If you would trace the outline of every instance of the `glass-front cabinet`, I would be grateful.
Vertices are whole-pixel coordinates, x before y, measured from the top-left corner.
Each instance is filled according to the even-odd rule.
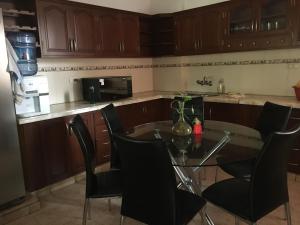
[[[270,31],[283,31],[288,29],[289,27],[289,19],[290,21],[289,14],[290,6],[291,2],[287,0],[264,0],[259,2],[261,3],[260,7],[260,14],[258,24],[259,22],[259,31],[267,32]]]
[[[229,35],[253,32],[261,32],[280,31],[284,31],[288,29],[290,25],[290,12],[293,6],[293,0],[235,0],[230,9],[228,14],[229,24]]]
[[[296,6],[295,2],[299,0],[232,0],[226,16],[227,21],[227,25],[224,32],[225,36],[223,50],[228,51],[240,51],[260,49],[285,48],[291,45],[293,37],[292,33],[293,31],[292,27],[293,27],[292,21],[296,11]]]
[[[232,6],[229,11],[229,35],[237,34],[242,33],[246,33],[253,32],[254,30],[254,26],[256,14],[255,9],[252,2],[250,1],[235,1],[235,2]]]

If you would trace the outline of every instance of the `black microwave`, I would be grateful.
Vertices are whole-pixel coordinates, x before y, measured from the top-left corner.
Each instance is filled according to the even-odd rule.
[[[84,100],[88,101],[91,103],[115,100],[130,97],[132,97],[132,80],[131,76],[116,76],[112,77],[102,77],[86,78],[82,78],[82,84],[83,96]]]

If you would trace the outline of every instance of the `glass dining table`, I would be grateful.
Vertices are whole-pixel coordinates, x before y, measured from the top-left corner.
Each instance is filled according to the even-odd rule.
[[[232,123],[218,121],[206,120],[204,123],[203,133],[201,135],[177,136],[172,133],[172,121],[161,121],[148,123],[136,126],[131,130],[127,132],[127,135],[136,139],[146,140],[155,139],[163,139],[167,144],[172,163],[180,181],[179,186],[183,186],[190,191],[197,194],[201,194],[199,187],[191,177],[191,171],[194,173],[201,168],[209,166],[218,166],[222,161],[222,164],[228,164],[250,159],[254,158],[262,147],[263,143],[259,132],[255,129]],[[216,160],[221,157],[223,160]]]

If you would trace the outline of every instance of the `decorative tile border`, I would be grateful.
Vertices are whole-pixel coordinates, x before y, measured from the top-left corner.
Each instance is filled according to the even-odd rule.
[[[136,69],[159,68],[163,68],[186,67],[192,67],[221,66],[244,65],[254,65],[277,64],[291,64],[300,63],[300,57],[295,59],[283,59],[261,60],[254,60],[232,61],[209,62],[187,63],[176,63],[164,64],[132,65],[128,65],[106,66],[76,66],[56,67],[52,66],[46,67],[39,67],[39,72],[53,72],[76,71],[83,71],[106,70],[111,70],[132,69]]]

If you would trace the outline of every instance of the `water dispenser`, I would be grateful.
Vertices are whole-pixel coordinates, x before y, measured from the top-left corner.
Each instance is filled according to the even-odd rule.
[[[7,37],[14,49],[19,59],[17,62],[18,67],[20,71],[23,76],[31,76],[36,74],[38,69],[36,57],[36,39],[34,34],[33,33],[25,32],[11,32],[7,34]]]

